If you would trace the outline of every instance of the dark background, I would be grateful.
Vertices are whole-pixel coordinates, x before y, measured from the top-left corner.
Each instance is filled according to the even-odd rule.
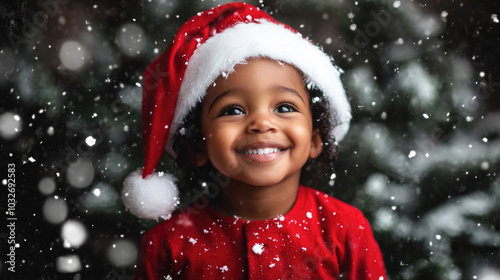
[[[390,279],[500,279],[500,137],[500,79],[499,75],[500,11],[498,1],[367,1],[306,1],[249,1],[321,45],[345,72],[342,77],[353,108],[353,121],[350,132],[341,145],[333,186],[327,185],[331,174],[326,174],[323,190],[361,209],[370,221],[383,253]],[[131,279],[137,246],[141,235],[156,223],[139,220],[125,211],[119,197],[123,178],[142,164],[142,144],[140,134],[140,103],[142,71],[167,45],[178,27],[197,12],[228,1],[100,1],[39,0],[1,2],[0,79],[1,217],[0,237],[1,241],[0,270],[2,279]],[[16,273],[7,272],[8,235],[7,220],[7,179],[9,162],[16,165],[16,255]],[[87,237],[81,245],[66,246],[62,229],[68,221],[78,221]],[[70,255],[81,262],[81,268],[65,274],[57,259]],[[168,169],[172,162],[165,156],[159,169]],[[91,147],[86,141],[90,135],[96,141]]]

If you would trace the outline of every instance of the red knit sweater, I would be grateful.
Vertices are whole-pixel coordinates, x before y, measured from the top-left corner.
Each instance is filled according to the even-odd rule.
[[[210,206],[201,211],[191,208],[173,215],[171,219],[161,223],[146,233],[142,239],[135,279],[330,279],[387,279],[382,256],[368,222],[359,210],[319,191],[301,186],[294,206],[287,214],[279,218],[261,221],[248,221],[218,214]]]

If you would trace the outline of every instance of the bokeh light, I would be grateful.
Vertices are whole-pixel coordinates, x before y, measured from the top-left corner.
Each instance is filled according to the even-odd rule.
[[[61,256],[56,259],[56,268],[59,273],[74,273],[80,271],[82,268],[82,266],[80,258],[78,255],[67,255],[65,256]]]
[[[7,140],[15,138],[19,133],[21,130],[22,126],[22,122],[21,117],[17,114],[10,112],[6,112],[1,115],[0,116],[0,136],[5,139]]]
[[[63,224],[61,231],[61,238],[63,241],[65,248],[79,248],[87,239],[88,234],[86,229],[83,223],[77,220],[68,220]]]
[[[145,46],[145,40],[146,40],[144,32],[142,28],[136,24],[129,23],[121,26],[118,30],[116,34],[116,40],[120,49],[125,55],[130,56],[135,56],[141,53]]]
[[[106,212],[112,212],[118,210],[119,200],[119,195],[115,189],[107,183],[100,182],[95,184],[91,190],[83,195],[79,199],[81,206],[83,206],[85,212],[92,213],[101,211]]]
[[[127,169],[128,165],[128,161],[122,154],[115,152],[109,152],[99,164],[99,170],[103,171],[104,172],[109,176],[113,178],[118,178],[124,174],[124,173]]]
[[[85,188],[89,186],[92,182],[94,178],[95,173],[94,168],[91,162],[79,158],[76,162],[70,164],[67,170],[66,176],[70,185],[76,188]]]
[[[107,254],[108,260],[114,265],[118,267],[124,267],[135,264],[137,257],[137,248],[135,244],[130,241],[121,239],[123,240],[118,240],[111,244],[108,249]]]
[[[85,49],[79,42],[73,41],[65,41],[61,47],[59,55],[62,65],[66,68],[70,70],[79,70],[86,63],[86,59],[87,53]]]
[[[45,219],[49,222],[53,224],[59,224],[66,220],[68,213],[68,207],[66,202],[62,199],[55,197],[51,197],[47,199],[46,199],[45,203],[44,203],[42,211]]]
[[[45,195],[48,195],[53,194],[56,188],[56,184],[53,178],[51,177],[44,177],[39,181],[38,188],[41,193]]]

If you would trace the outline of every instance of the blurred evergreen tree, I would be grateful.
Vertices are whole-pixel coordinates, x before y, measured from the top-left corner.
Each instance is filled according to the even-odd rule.
[[[335,0],[323,1],[249,1],[321,45],[344,71],[343,80],[351,100],[354,118],[350,132],[342,143],[335,175],[325,174],[323,190],[361,209],[369,219],[383,252],[390,279],[487,279],[500,276],[500,181],[498,177],[500,156],[500,77],[498,44],[500,37],[497,2],[403,1],[386,0],[346,1]],[[140,103],[142,71],[166,46],[179,26],[197,12],[227,1],[184,1],[156,0],[135,2],[119,1],[81,2],[48,0],[1,3],[0,8],[4,30],[0,47],[1,92],[0,117],[11,111],[19,116],[23,128],[11,139],[1,138],[2,167],[9,162],[17,163],[19,225],[18,276],[32,272],[39,279],[128,279],[133,270],[133,261],[124,257],[136,251],[123,240],[138,244],[141,234],[155,223],[139,221],[124,210],[119,198],[123,178],[142,163],[142,148],[140,136]],[[67,247],[61,233],[62,222],[52,224],[42,210],[54,195],[66,202],[68,214],[63,218],[82,221],[90,237],[81,247]],[[57,257],[77,255],[83,267],[72,273],[57,273]],[[47,176],[55,182],[55,190],[42,192],[41,182]],[[9,131],[10,120],[1,119],[0,130]],[[82,161],[92,164],[93,172],[83,173]],[[173,163],[165,156],[161,168],[168,169]],[[117,246],[123,250],[120,258],[112,252]],[[2,254],[0,267],[4,272],[7,266]],[[3,192],[2,206],[7,196]]]

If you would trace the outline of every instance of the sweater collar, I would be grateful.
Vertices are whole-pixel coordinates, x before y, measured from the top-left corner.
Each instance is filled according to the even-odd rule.
[[[294,204],[290,210],[285,215],[270,219],[264,220],[253,220],[251,221],[242,219],[238,217],[232,216],[226,216],[219,213],[215,211],[211,205],[207,206],[207,211],[208,215],[216,221],[222,224],[230,225],[231,224],[235,225],[250,224],[262,224],[277,223],[285,221],[297,220],[303,218],[303,213],[305,210],[305,205],[306,187],[300,185],[298,189],[297,196]]]

